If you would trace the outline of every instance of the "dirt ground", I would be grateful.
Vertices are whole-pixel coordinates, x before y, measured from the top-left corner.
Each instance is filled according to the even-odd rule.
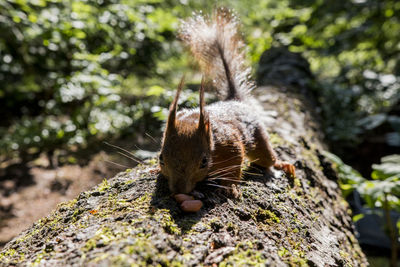
[[[113,177],[117,172],[126,169],[110,163],[110,156],[103,152],[94,155],[87,166],[73,165],[66,165],[54,169],[49,167],[49,160],[43,155],[33,161],[27,163],[13,162],[7,162],[0,166],[0,248],[22,231],[31,226],[33,222],[47,215],[56,208],[59,203],[75,198],[81,192],[87,190],[102,181],[103,179]]]

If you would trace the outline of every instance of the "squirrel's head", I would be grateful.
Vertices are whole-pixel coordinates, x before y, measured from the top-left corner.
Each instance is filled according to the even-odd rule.
[[[211,152],[213,148],[213,143],[210,125],[209,117],[204,108],[204,91],[203,80],[200,90],[200,112],[181,112],[177,114],[177,104],[180,92],[183,86],[184,79],[182,78],[175,97],[170,107],[169,115],[159,158],[159,164],[161,169],[161,173],[168,179],[169,188],[172,193],[190,193],[195,187],[197,182],[204,180],[208,173],[209,168],[211,165]]]

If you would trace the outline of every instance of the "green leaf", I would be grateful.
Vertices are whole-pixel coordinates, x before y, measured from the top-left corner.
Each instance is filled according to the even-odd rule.
[[[379,180],[375,180],[373,181],[367,181],[361,184],[357,187],[357,189],[363,197],[365,196],[369,196],[374,200],[376,201],[382,199],[384,193],[394,195],[398,195],[398,192],[400,192],[400,181],[395,181],[385,180],[381,181]]]
[[[157,97],[163,94],[165,90],[163,87],[156,85],[152,86],[151,86],[148,91],[146,95],[149,96],[157,96]]]
[[[365,214],[359,213],[361,214],[358,214],[354,216],[353,217],[352,219],[354,223],[362,219],[363,217],[364,219]]]
[[[334,168],[338,171],[339,177],[342,183],[345,184],[359,184],[365,181],[366,179],[362,177],[362,176],[358,171],[354,170],[351,166],[344,164],[344,163],[340,158],[330,152],[324,151],[322,153],[327,159],[331,160],[334,164]]]
[[[374,170],[372,174],[371,175],[372,178],[376,180],[383,180],[393,176],[398,177],[400,177],[400,155],[394,155],[386,156],[381,159],[381,164],[373,164],[372,167]]]
[[[349,184],[340,184],[340,188],[343,190],[349,190],[353,189],[353,186]]]
[[[376,114],[364,118],[358,121],[358,125],[363,127],[368,130],[374,129],[375,128],[381,125],[386,121],[387,117],[387,115],[385,114]]]
[[[60,129],[61,130],[58,130],[57,134],[57,138],[60,139],[62,139],[64,136],[65,132],[64,131]]]

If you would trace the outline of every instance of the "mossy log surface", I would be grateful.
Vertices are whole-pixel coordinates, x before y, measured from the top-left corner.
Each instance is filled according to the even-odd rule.
[[[311,113],[312,109],[300,95],[274,87],[264,87],[256,89],[254,93],[264,110],[261,115],[268,129],[272,143],[280,158],[295,164],[297,178],[286,177],[281,171],[275,171],[270,175],[264,175],[253,170],[246,173],[240,186],[242,194],[239,199],[229,199],[213,188],[201,185],[200,189],[204,194],[203,207],[197,214],[188,214],[181,211],[168,192],[166,180],[158,176],[156,160],[152,160],[131,170],[127,170],[108,180],[89,191],[81,193],[76,199],[59,205],[57,209],[45,218],[41,219],[6,245],[0,254],[0,266],[24,266],[28,265],[51,266],[139,266],[150,265],[173,266],[242,266],[257,265],[266,266],[365,266],[367,262],[354,235],[349,207],[343,199],[337,184],[335,174],[322,154],[324,147],[321,141],[319,127]]]

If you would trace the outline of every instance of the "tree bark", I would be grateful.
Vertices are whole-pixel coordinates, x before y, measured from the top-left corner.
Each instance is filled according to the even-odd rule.
[[[144,265],[183,266],[213,265],[230,266],[257,265],[266,266],[366,266],[367,262],[355,237],[349,207],[342,197],[336,181],[337,177],[321,152],[325,149],[320,128],[313,112],[314,106],[301,93],[312,79],[309,70],[300,70],[307,67],[302,59],[287,64],[295,68],[287,74],[301,73],[297,81],[286,83],[284,77],[273,82],[272,75],[260,81],[276,85],[260,87],[253,92],[265,111],[260,115],[268,130],[272,144],[281,159],[296,164],[296,178],[286,177],[280,170],[268,175],[248,169],[240,186],[242,194],[240,199],[227,198],[212,187],[200,185],[200,191],[204,193],[203,208],[196,214],[183,213],[174,200],[170,198],[166,181],[157,176],[155,159],[121,173],[90,191],[81,193],[76,199],[59,205],[57,209],[48,216],[40,220],[6,245],[0,255],[0,266],[13,265],[24,266],[31,263],[47,266],[75,265],[80,266],[124,266],[132,264]],[[268,69],[270,74],[275,72],[272,64]],[[272,62],[271,53],[263,56]],[[277,71],[277,78],[285,72]],[[299,72],[295,71],[300,66]]]

